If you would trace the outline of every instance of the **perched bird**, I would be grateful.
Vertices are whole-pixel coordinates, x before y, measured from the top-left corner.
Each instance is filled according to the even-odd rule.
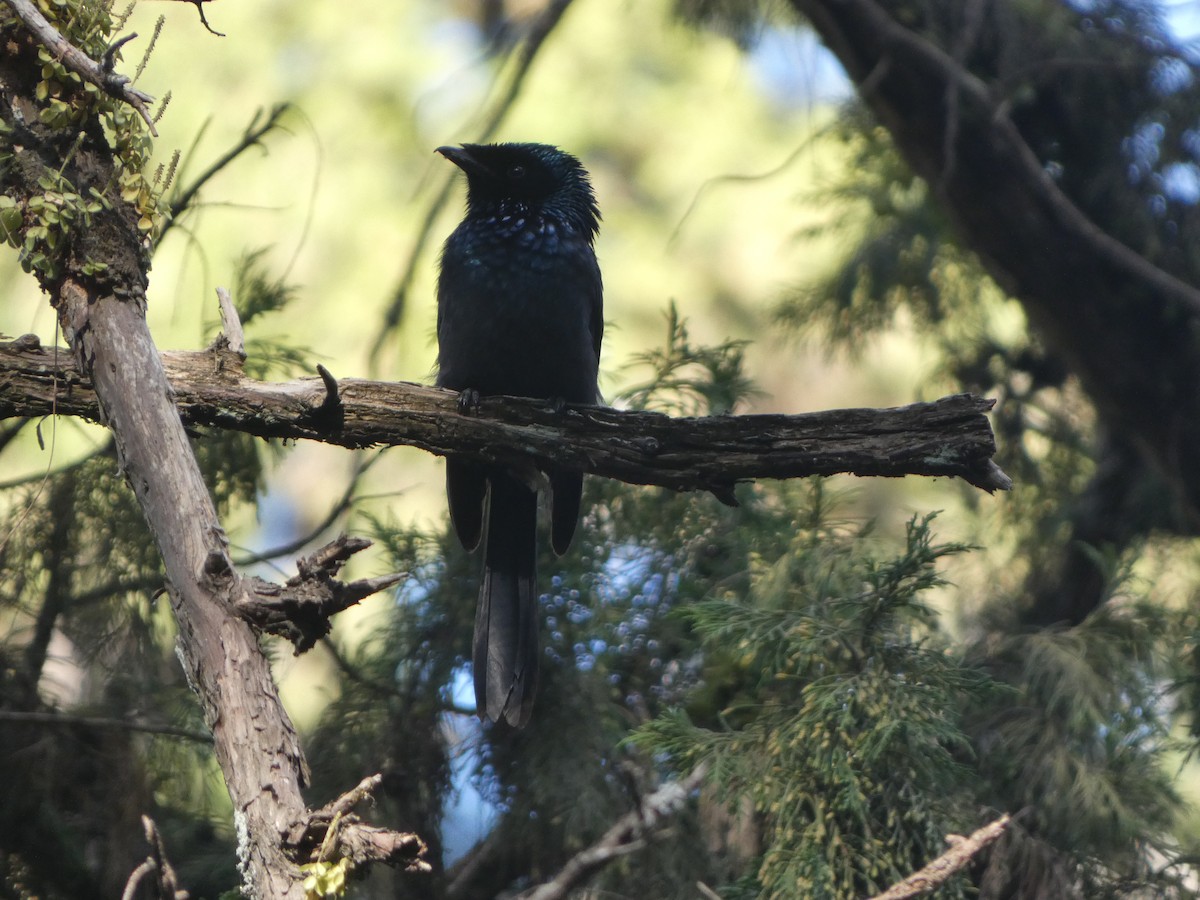
[[[603,328],[601,275],[592,245],[601,219],[587,172],[575,157],[554,147],[530,142],[438,147],[437,151],[464,171],[467,179],[467,215],[444,244],[438,286],[438,385],[461,391],[460,408],[469,407],[482,394],[505,394],[561,402],[592,403],[599,401],[597,375]],[[462,544],[470,551],[480,542],[486,510],[487,532],[475,627],[473,662],[477,707],[480,717],[520,727],[529,721],[536,684],[538,659],[538,611],[535,564],[538,496],[535,487],[505,469],[451,457],[447,461],[447,494],[451,519]],[[579,517],[583,473],[555,468],[549,473],[552,547],[560,555],[569,547]]]

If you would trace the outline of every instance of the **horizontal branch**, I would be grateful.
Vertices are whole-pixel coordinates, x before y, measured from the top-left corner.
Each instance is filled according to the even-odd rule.
[[[63,727],[102,728],[145,733],[173,737],[196,742],[211,744],[213,739],[210,733],[163,723],[155,723],[129,719],[83,715],[75,715],[58,712],[36,711],[0,710],[0,722],[23,724],[33,724],[49,727]]]
[[[995,440],[985,414],[995,401],[964,394],[891,409],[844,409],[793,415],[757,415],[678,418],[655,413],[573,405],[560,412],[544,402],[488,396],[471,415],[459,412],[456,393],[422,385],[349,379],[338,382],[322,368],[322,377],[267,383],[244,376],[240,356],[216,346],[204,351],[163,353],[163,361],[185,424],[235,430],[266,438],[307,439],[353,448],[408,444],[439,455],[460,455],[516,468],[565,466],[635,484],[657,485],[681,491],[706,490],[731,503],[735,483],[762,478],[782,479],[842,473],[870,476],[957,476],[987,491],[1010,488],[1011,480],[994,464]],[[98,420],[100,412],[90,386],[66,351],[41,348],[33,335],[0,346],[0,419],[63,414]]]

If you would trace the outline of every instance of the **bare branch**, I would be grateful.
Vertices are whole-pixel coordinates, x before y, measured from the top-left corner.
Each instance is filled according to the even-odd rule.
[[[367,457],[358,457],[346,488],[341,497],[331,505],[326,515],[307,532],[284,544],[235,558],[235,564],[241,568],[296,553],[314,541],[329,528],[353,505],[361,478],[381,457],[381,451]]]
[[[135,869],[128,880],[122,895],[122,900],[132,900],[140,895],[139,890],[142,881],[150,874],[156,874],[156,895],[159,900],[189,900],[189,893],[179,888],[177,875],[166,857],[165,850],[161,837],[154,822],[148,816],[142,815],[142,822],[147,842],[151,848],[151,855]]]
[[[138,895],[143,879],[147,876],[154,873],[156,869],[152,859],[147,859],[134,869],[129,878],[122,893],[121,900],[134,900]]]
[[[520,896],[524,900],[561,900],[602,868],[617,859],[640,849],[660,834],[669,819],[684,806],[693,791],[702,783],[707,773],[707,765],[701,764],[683,780],[666,783],[644,799],[638,808],[622,816],[599,841],[572,857],[554,879]]]
[[[210,24],[207,19],[203,7],[204,3],[210,2],[210,0],[179,0],[179,2],[185,2],[196,7],[201,23],[213,36],[224,37],[224,33],[216,31]]]
[[[344,583],[334,577],[351,555],[370,546],[371,541],[343,536],[298,561],[298,574],[281,586],[258,578],[247,579],[247,593],[235,604],[238,614],[262,630],[284,637],[293,643],[296,654],[305,652],[330,631],[332,616],[356,604],[366,597],[400,583],[408,575],[394,574]]]
[[[222,329],[220,334],[214,342],[214,347],[220,342],[234,354],[245,359],[245,341],[243,327],[237,310],[233,303],[228,289],[219,286],[216,290],[218,298]]]
[[[4,0],[40,43],[44,46],[69,69],[107,93],[129,104],[140,114],[154,137],[158,136],[154,123],[145,104],[153,102],[153,97],[133,87],[129,78],[113,71],[113,55],[121,45],[136,37],[132,34],[118,40],[106,52],[103,65],[93,60],[67,40],[45,17],[31,0]]]
[[[354,788],[320,809],[309,812],[287,831],[285,843],[298,860],[314,862],[324,849],[327,858],[348,858],[354,866],[375,863],[381,863],[411,872],[430,872],[432,867],[422,858],[428,849],[420,837],[411,833],[403,833],[364,824],[352,811],[355,806],[370,797],[382,782],[382,775],[376,774],[365,779]],[[332,828],[335,832],[332,840],[328,833]]]
[[[287,104],[276,104],[260,122],[262,111],[258,111],[247,127],[241,138],[188,185],[177,192],[170,202],[158,240],[175,224],[180,216],[190,207],[201,188],[244,152],[255,146],[262,146],[262,139],[279,125],[280,119],[292,108]],[[202,15],[200,4],[203,0],[185,0],[185,2],[195,2]]]
[[[975,855],[994,842],[1004,833],[1011,821],[1011,815],[1005,814],[1000,818],[977,830],[965,838],[958,835],[948,835],[947,840],[951,845],[950,849],[921,869],[872,899],[877,900],[905,900],[933,890],[943,884],[953,875],[967,866]]]
[[[560,412],[541,402],[503,397],[484,398],[476,416],[459,413],[456,393],[428,386],[350,379],[334,382],[337,402],[331,407],[330,378],[274,383],[247,379],[228,350],[162,354],[183,422],[225,428],[267,437],[316,440],[352,448],[405,444],[441,455],[458,454],[522,470],[559,464],[632,483],[712,492],[728,502],[735,483],[760,478],[789,478],[828,474],[957,476],[987,491],[1008,489],[1012,483],[991,459],[996,444],[985,414],[994,401],[963,394],[892,409],[850,409],[791,415],[759,415],[674,418],[654,413],[576,406]],[[57,378],[57,412],[95,419],[100,414],[88,382],[66,358],[56,370],[51,351],[0,344],[0,418],[49,414]]]

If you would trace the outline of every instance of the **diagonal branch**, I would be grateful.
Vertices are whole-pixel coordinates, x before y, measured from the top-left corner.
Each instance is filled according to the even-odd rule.
[[[151,96],[133,87],[130,79],[113,71],[111,64],[113,53],[119,45],[133,39],[137,34],[128,35],[112,46],[106,55],[104,64],[97,63],[67,40],[45,17],[31,0],[4,0],[17,16],[37,39],[44,46],[69,69],[107,93],[127,103],[137,111],[145,122],[153,136],[158,137],[154,123],[145,104],[154,102]]]
[[[813,8],[810,14],[819,19],[818,7],[837,5],[875,31],[878,39],[888,48],[903,48],[907,56],[976,104],[1012,156],[1026,184],[1044,200],[1057,224],[1114,265],[1166,297],[1176,300],[1194,315],[1200,315],[1200,290],[1162,269],[1102,229],[1062,191],[1029,145],[1004,107],[995,101],[986,83],[966,69],[959,60],[935,44],[900,24],[873,0],[838,0],[837,4],[797,0],[797,6]],[[941,178],[931,183],[944,183],[952,173],[944,168]],[[948,113],[958,109],[957,104],[947,104]],[[950,164],[953,155],[943,159],[944,166]]]
[[[1194,390],[1200,375],[1194,332],[1200,309],[1200,291],[1104,231],[1051,176],[1000,99],[1006,85],[970,71],[897,11],[911,8],[893,0],[790,0],[790,5],[806,17],[858,86],[859,94],[889,132],[906,161],[933,189],[965,241],[1004,290],[1021,300],[1030,322],[1074,370],[1111,431],[1133,436],[1140,455],[1179,501],[1180,520],[1193,529],[1200,513],[1200,393]],[[955,85],[953,167],[948,169],[946,140],[952,111],[930,98],[944,98],[948,85]],[[1022,28],[1043,27],[1030,20]]]
[[[934,890],[971,863],[975,856],[1002,836],[1011,822],[1011,815],[1005,814],[996,820],[978,829],[969,836],[948,835],[947,840],[951,846],[946,852],[919,870],[871,900],[906,900]]]
[[[641,849],[651,840],[660,835],[667,822],[685,805],[693,791],[699,787],[707,773],[706,765],[702,764],[682,780],[667,783],[643,799],[638,808],[622,816],[599,841],[572,857],[552,880],[520,896],[522,900],[561,900],[602,868],[617,859]]]
[[[186,186],[178,190],[172,197],[158,238],[160,242],[165,234],[190,207],[201,189],[214,177],[245,152],[254,147],[263,146],[262,139],[279,125],[280,120],[291,108],[289,104],[281,103],[272,107],[264,117],[261,109],[257,111],[238,141]]]
[[[266,438],[310,439],[352,448],[405,444],[440,455],[455,454],[504,465],[536,478],[533,469],[561,465],[635,484],[710,491],[731,503],[734,484],[760,478],[790,478],[829,474],[957,476],[987,491],[1008,489],[1012,483],[991,459],[996,447],[986,415],[994,401],[963,394],[892,409],[846,409],[794,415],[760,415],[675,418],[656,413],[576,406],[561,412],[537,401],[500,397],[484,398],[476,415],[459,414],[455,392],[415,384],[329,378],[267,383],[244,377],[237,355],[214,347],[202,352],[166,352],[162,357],[184,424],[233,429]],[[0,418],[47,415],[58,385],[57,412],[95,419],[99,413],[89,382],[67,358],[56,369],[52,353],[22,341],[0,345]]]

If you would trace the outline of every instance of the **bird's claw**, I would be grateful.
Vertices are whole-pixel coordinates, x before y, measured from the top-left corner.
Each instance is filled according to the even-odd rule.
[[[470,415],[477,412],[481,403],[481,393],[476,389],[472,388],[468,388],[460,391],[457,401],[457,408],[460,413],[466,415]]]

